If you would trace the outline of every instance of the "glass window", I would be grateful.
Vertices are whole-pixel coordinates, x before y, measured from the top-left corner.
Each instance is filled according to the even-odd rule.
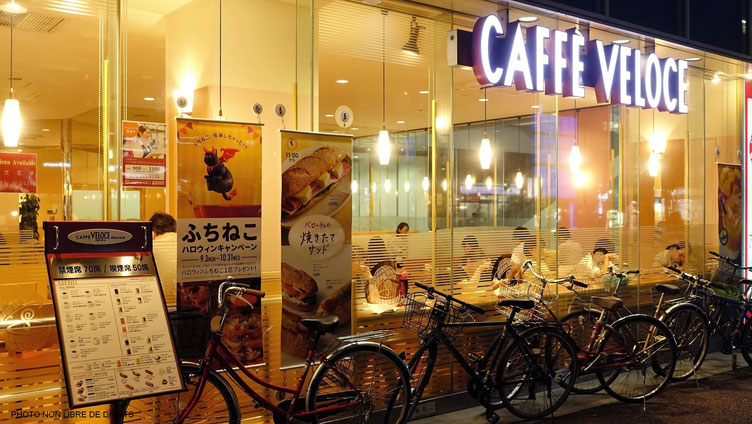
[[[689,4],[690,22],[690,31],[689,36],[693,40],[709,44],[733,51],[744,53],[748,53],[748,39],[747,20],[749,16],[749,2],[718,2],[699,0],[691,0]]]
[[[683,2],[674,0],[633,0],[628,2],[617,0],[609,0],[609,12],[610,16],[617,19],[649,28],[655,30],[676,35],[681,35],[684,33],[683,10]]]

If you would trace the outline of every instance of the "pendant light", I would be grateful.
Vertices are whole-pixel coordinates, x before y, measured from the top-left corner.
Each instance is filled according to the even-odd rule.
[[[428,192],[430,185],[429,179],[426,174],[424,177],[422,181],[422,187],[424,192]]]
[[[391,189],[391,183],[388,177],[387,177],[384,183],[384,191],[387,193],[389,193]]]
[[[489,138],[488,138],[486,130],[487,124],[487,100],[484,104],[484,135],[480,145],[479,156],[481,167],[482,169],[486,170],[490,168],[492,156],[492,151]],[[488,99],[487,94],[487,89],[484,89],[484,98]]]
[[[379,163],[382,165],[388,165],[390,160],[391,146],[389,137],[389,133],[386,129],[385,124],[385,67],[386,60],[385,47],[385,23],[387,12],[386,10],[382,10],[382,90],[382,130],[379,131],[377,146],[377,151],[379,159]]]
[[[519,169],[515,177],[515,184],[518,189],[522,189],[523,188],[524,180],[523,175]]]
[[[222,103],[222,0],[219,0],[219,107],[218,114],[216,118],[218,120],[225,120],[225,117],[223,116]]]
[[[474,180],[471,174],[467,174],[465,181],[465,187],[468,191],[472,190],[474,182]]]
[[[486,178],[485,184],[487,189],[490,190],[493,188],[493,182],[491,177],[490,176]]]
[[[569,160],[570,169],[571,173],[575,174],[579,173],[582,162],[582,158],[580,150],[578,143],[578,114],[579,112],[576,108],[576,99],[575,101],[575,137],[574,144],[571,149],[570,153]]]
[[[411,186],[409,181],[405,181],[404,186],[404,190],[405,192],[409,192]]]
[[[19,101],[14,98],[13,83],[13,18],[15,14],[21,14],[26,12],[25,8],[19,5],[13,0],[12,1],[0,7],[1,10],[10,14],[10,90],[9,97],[5,101],[2,117],[2,129],[3,139],[5,147],[17,147],[22,125],[20,111]]]
[[[355,179],[353,179],[351,183],[351,192],[353,193],[357,193],[358,191],[358,181]]]

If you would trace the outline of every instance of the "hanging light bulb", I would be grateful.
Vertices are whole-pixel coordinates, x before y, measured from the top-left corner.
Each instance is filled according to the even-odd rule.
[[[485,170],[489,169],[491,164],[492,155],[492,151],[490,141],[486,134],[484,134],[484,137],[481,141],[479,153],[481,168]]]
[[[465,181],[465,187],[468,191],[472,190],[474,182],[474,181],[473,177],[469,174],[467,174]]]
[[[372,186],[372,193],[376,193],[378,188],[376,183],[373,183]]]
[[[2,117],[2,130],[5,147],[17,147],[20,136],[22,123],[21,118],[19,101],[14,98],[13,83],[13,18],[15,14],[25,13],[27,9],[17,4],[12,0],[10,2],[0,6],[0,10],[10,14],[10,90],[9,97],[5,101]]]
[[[569,157],[569,161],[570,169],[572,173],[577,173],[579,170],[582,162],[582,158],[579,146],[576,144],[572,146],[571,151]]]
[[[404,191],[408,193],[411,187],[409,181],[405,181],[404,186]]]
[[[423,179],[422,184],[423,191],[426,192],[429,190],[430,184],[429,179],[426,174]]]
[[[486,178],[485,184],[487,189],[490,190],[491,190],[493,186],[493,182],[491,177],[490,176]]]
[[[579,188],[585,186],[588,180],[588,175],[582,172],[578,172],[574,174],[573,179],[573,183],[576,188]]]
[[[524,180],[523,175],[520,170],[516,173],[515,180],[515,184],[518,189],[522,189],[523,188]]]
[[[447,191],[448,187],[448,183],[446,179],[444,179],[442,183],[442,187],[444,191]]]
[[[351,183],[351,189],[352,193],[357,193],[358,189],[358,184],[357,180],[353,179]]]
[[[658,159],[658,154],[654,153],[651,153],[649,157],[648,163],[648,167],[649,175],[652,177],[656,177],[659,171],[660,167],[659,158]]]
[[[387,177],[384,183],[384,191],[387,193],[389,193],[391,189],[391,183],[388,177]]]
[[[377,151],[379,159],[379,163],[382,165],[388,165],[390,160],[391,146],[389,138],[389,132],[385,129],[379,131],[379,134],[377,146]]]

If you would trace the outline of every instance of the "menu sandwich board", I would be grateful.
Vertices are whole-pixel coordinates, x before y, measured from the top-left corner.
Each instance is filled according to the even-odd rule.
[[[151,222],[64,222],[50,221],[44,223],[45,251],[68,399],[70,408],[86,407],[121,400],[152,396],[180,391],[185,389],[182,379],[170,329],[164,297],[152,253]]]

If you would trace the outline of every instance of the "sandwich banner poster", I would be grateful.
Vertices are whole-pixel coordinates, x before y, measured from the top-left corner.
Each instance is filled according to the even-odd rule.
[[[182,307],[195,307],[212,316],[217,309],[217,287],[230,275],[238,283],[248,284],[260,290],[261,280],[260,266],[261,252],[261,197],[262,183],[261,156],[262,128],[260,124],[177,118],[178,165],[177,186],[178,195],[177,258],[178,304]],[[238,299],[231,298],[231,311],[224,328],[223,339],[226,345],[248,365],[263,363],[263,341],[261,325],[261,300],[249,295],[245,298],[253,307]]]
[[[123,139],[121,152],[122,156],[122,185],[129,187],[165,187],[166,173],[166,125],[162,123],[151,123],[145,122],[123,121],[122,126]]]
[[[718,163],[718,200],[719,220],[718,225],[720,254],[731,259],[741,266],[742,232],[743,215],[742,200],[742,165]]]
[[[348,135],[327,134],[281,130],[282,153],[281,198],[281,277],[283,310],[281,332],[282,367],[301,365],[313,343],[313,333],[301,323],[302,318],[337,317],[338,324],[333,334],[326,334],[319,343],[322,347],[334,337],[349,335],[352,308],[351,233],[352,214],[351,199],[352,137]]]

